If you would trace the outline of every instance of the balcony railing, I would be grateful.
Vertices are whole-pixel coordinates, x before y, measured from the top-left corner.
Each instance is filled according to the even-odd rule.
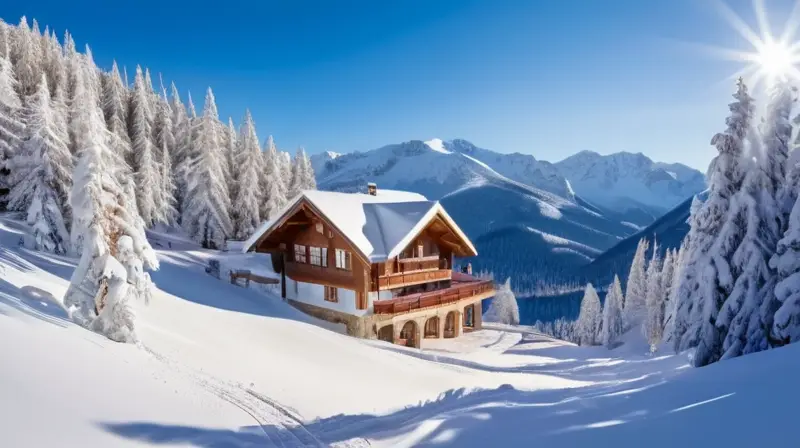
[[[494,287],[492,280],[474,282],[462,284],[441,290],[399,297],[388,300],[382,300],[373,302],[374,314],[393,314],[409,312],[420,309],[438,306],[456,302],[483,294],[493,293]]]
[[[386,275],[378,278],[378,286],[380,290],[390,289],[413,285],[445,280],[451,279],[451,270],[447,269],[434,269],[436,270],[406,272]]]
[[[345,270],[332,267],[324,267],[305,263],[287,262],[285,264],[286,275],[295,280],[316,283],[322,280],[333,285],[344,287],[350,287],[354,280],[352,270]]]

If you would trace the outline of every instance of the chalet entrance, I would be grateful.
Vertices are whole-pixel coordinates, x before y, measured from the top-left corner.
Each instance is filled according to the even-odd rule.
[[[425,324],[424,335],[425,338],[439,338],[439,328],[440,320],[438,316],[433,316],[427,320]]]
[[[419,347],[418,342],[418,337],[417,333],[418,331],[416,321],[410,320],[405,323],[401,329],[398,342],[400,345],[404,345],[408,347]]]
[[[447,313],[445,320],[445,325],[443,337],[446,338],[453,338],[457,336],[456,331],[456,312],[451,311]]]

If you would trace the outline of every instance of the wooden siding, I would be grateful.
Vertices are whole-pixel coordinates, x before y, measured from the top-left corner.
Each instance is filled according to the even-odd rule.
[[[280,226],[257,243],[256,251],[272,253],[275,271],[282,269],[286,276],[292,280],[353,290],[356,297],[365,297],[370,283],[369,271],[370,266],[353,246],[329,221],[303,200],[295,209],[284,217]],[[327,248],[326,266],[310,265],[310,247]],[[345,270],[336,267],[336,249],[341,249],[350,253],[350,269]],[[306,246],[306,263],[299,263],[294,260],[294,244]],[[366,306],[365,300],[357,301],[356,308],[361,309]],[[318,224],[322,224],[322,232],[318,232]]]

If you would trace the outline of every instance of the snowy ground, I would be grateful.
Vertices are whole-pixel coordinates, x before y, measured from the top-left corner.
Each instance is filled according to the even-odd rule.
[[[163,268],[152,276],[160,289],[148,307],[137,303],[140,346],[116,344],[70,323],[60,303],[76,260],[29,251],[16,245],[25,227],[0,216],[0,369],[0,446],[134,446],[141,445],[218,447],[307,446],[532,446],[538,442],[551,442],[556,446],[778,446],[794,437],[792,410],[800,395],[795,377],[800,365],[800,346],[744,357],[702,369],[690,369],[684,356],[646,356],[644,345],[630,343],[612,352],[599,348],[582,348],[543,337],[525,328],[494,327],[451,341],[425,341],[427,348],[421,351],[347,337],[283,304],[279,298],[212,278],[203,271],[208,258],[219,254],[203,251],[181,238],[155,234],[153,240],[174,242],[158,249]]]

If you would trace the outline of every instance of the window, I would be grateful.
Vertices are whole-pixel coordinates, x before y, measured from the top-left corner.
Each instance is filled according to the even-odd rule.
[[[424,256],[424,245],[420,243],[420,244],[417,245],[417,257],[421,257],[420,258]]]
[[[318,233],[322,234],[324,229],[323,230],[323,225],[321,222],[317,222],[315,225],[315,228]]]
[[[321,266],[323,267],[327,267],[328,265],[328,260],[327,256],[328,249],[323,247],[322,249],[321,247]]]
[[[341,249],[335,249],[336,259],[336,267],[340,269],[351,270],[351,256],[349,252]]]
[[[358,292],[357,295],[356,308],[360,310],[366,309],[367,308],[367,304],[366,295],[362,292]]]
[[[311,246],[313,247],[309,247],[309,260],[310,264],[318,266],[322,265],[321,264],[321,248]]]
[[[324,286],[324,299],[325,301],[334,302],[334,303],[338,302],[338,290],[336,287]]]
[[[307,262],[306,251],[306,246],[297,244],[295,244],[294,247],[294,261],[298,263],[305,263]]]

